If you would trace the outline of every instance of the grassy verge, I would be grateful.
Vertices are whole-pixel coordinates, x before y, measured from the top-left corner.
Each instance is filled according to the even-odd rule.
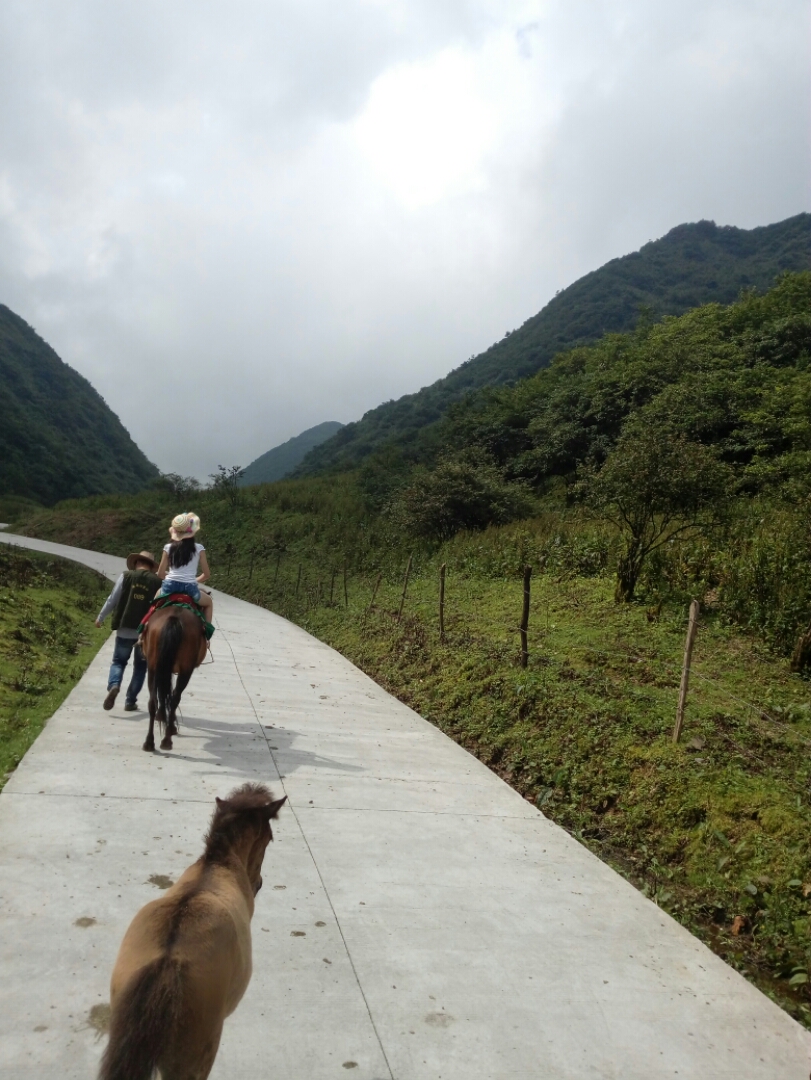
[[[448,575],[445,644],[438,641],[436,577],[426,572],[411,583],[402,621],[398,623],[399,585],[382,583],[374,608],[366,611],[371,588],[345,611],[342,597],[287,614],[351,659],[377,681],[473,752],[527,798],[636,885],[800,1021],[811,1027],[808,979],[811,956],[811,765],[811,696],[808,685],[750,639],[732,631],[710,612],[703,617],[694,658],[694,677],[682,743],[672,744],[686,613],[615,605],[612,582],[601,578],[563,581],[542,574],[533,579],[529,668],[520,669],[517,625],[521,607],[521,582]]]
[[[17,551],[2,546],[0,550],[0,789],[3,786],[47,721],[82,675],[108,633],[94,628],[93,620],[109,590],[109,584],[90,570],[42,555]]]

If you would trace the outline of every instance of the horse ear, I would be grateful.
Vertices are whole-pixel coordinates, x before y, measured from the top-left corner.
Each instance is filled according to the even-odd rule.
[[[218,807],[218,808],[222,808],[224,806],[225,802],[225,801],[218,797],[215,797],[215,801]]]
[[[287,795],[282,798],[272,802],[263,807],[263,813],[267,815],[268,820],[276,818],[279,810],[287,800]]]

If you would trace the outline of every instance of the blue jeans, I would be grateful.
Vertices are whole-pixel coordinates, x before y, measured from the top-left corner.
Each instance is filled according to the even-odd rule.
[[[108,680],[108,691],[115,686],[121,687],[125,669],[132,653],[133,657],[133,669],[125,700],[127,704],[134,704],[138,695],[142,688],[147,674],[147,664],[141,649],[138,645],[135,638],[127,638],[116,635],[113,657]]]
[[[175,593],[182,593],[191,597],[198,605],[200,601],[200,590],[199,585],[196,581],[189,582],[164,580],[157,596],[166,596]]]

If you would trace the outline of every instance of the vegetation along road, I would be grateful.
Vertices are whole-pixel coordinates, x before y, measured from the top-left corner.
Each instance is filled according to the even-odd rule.
[[[0,545],[0,789],[44,725],[81,676],[108,634],[95,629],[93,620],[109,589],[109,584],[92,571],[71,563],[26,551]]]

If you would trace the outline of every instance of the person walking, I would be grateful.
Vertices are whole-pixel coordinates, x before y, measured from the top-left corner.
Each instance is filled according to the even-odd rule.
[[[211,577],[204,546],[196,541],[195,537],[201,526],[200,517],[188,511],[173,518],[169,531],[172,541],[165,545],[157,573],[161,581],[160,597],[175,594],[186,594],[201,607],[205,619],[211,624],[213,612],[213,601],[209,593],[200,590],[200,585]]]
[[[157,564],[151,552],[143,551],[129,554],[126,562],[127,570],[121,574],[95,621],[96,627],[101,627],[108,614],[112,613],[111,628],[117,633],[103,709],[111,710],[120,691],[126,666],[132,654],[133,660],[132,674],[125,697],[125,712],[137,711],[137,697],[144,683],[147,671],[146,661],[138,643],[138,627],[152,603],[161,583],[156,571]]]

